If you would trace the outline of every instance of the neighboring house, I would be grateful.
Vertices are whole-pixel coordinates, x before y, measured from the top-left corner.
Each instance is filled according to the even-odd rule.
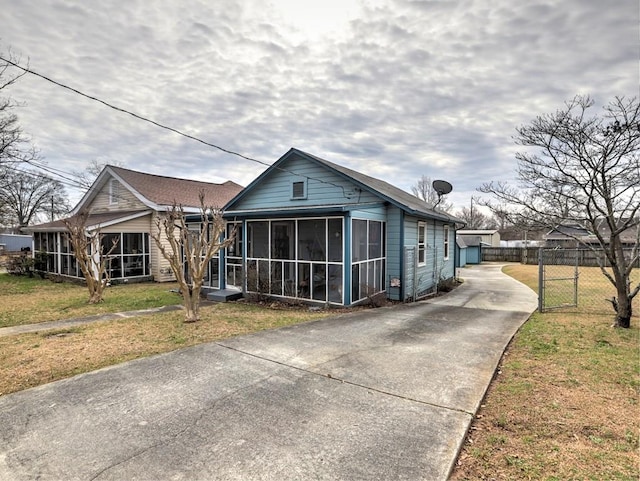
[[[500,247],[501,236],[497,229],[487,230],[471,230],[464,229],[457,231],[458,235],[464,236],[465,239],[473,237],[478,237],[480,242],[486,245],[493,247]]]
[[[577,248],[584,245],[587,241],[594,240],[598,240],[585,228],[578,224],[566,224],[564,225],[559,225],[547,232],[544,237],[545,247],[554,248]]]
[[[32,243],[32,239],[30,235],[6,234],[0,234],[0,253],[5,252],[19,252],[31,247]]]
[[[115,239],[118,243],[112,254],[108,269],[112,280],[145,280],[168,281],[174,278],[168,263],[162,256],[150,236],[151,232],[156,232],[156,219],[169,209],[174,203],[182,206],[186,213],[199,213],[199,194],[204,191],[206,204],[221,207],[242,190],[242,186],[230,181],[218,184],[154,175],[113,166],[106,166],[91,187],[71,213],[71,217],[88,210],[87,230],[91,232],[99,229],[104,236],[102,245],[110,247]],[[29,227],[25,229],[33,233],[33,250],[46,253],[46,272],[73,277],[83,277],[77,265],[67,238],[64,224],[61,220]]]
[[[435,290],[439,281],[454,277],[456,225],[463,222],[444,212],[430,209],[425,202],[392,185],[296,149],[291,149],[226,205],[224,209],[228,232],[235,228],[236,236],[234,244],[225,251],[221,266],[220,287],[285,298],[349,306],[381,293],[394,300],[414,299]]]
[[[545,243],[545,247],[570,248],[591,247],[598,246],[599,248],[600,243],[596,234],[579,224],[563,224],[557,226],[549,231],[544,237]],[[620,238],[623,248],[630,249],[639,242],[640,226],[636,225],[627,229],[620,234]],[[597,230],[605,242],[607,246],[611,233],[609,226],[604,219],[598,219],[595,224]]]

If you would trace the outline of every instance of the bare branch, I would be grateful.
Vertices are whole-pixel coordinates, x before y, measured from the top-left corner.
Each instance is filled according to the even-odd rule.
[[[508,205],[509,216],[531,225],[543,226],[551,229],[562,224],[579,224],[591,232],[596,244],[577,238],[592,250],[603,252],[611,270],[604,269],[604,258],[600,262],[602,274],[611,281],[617,291],[616,326],[628,327],[632,311],[632,300],[638,293],[638,286],[631,288],[629,280],[632,263],[638,256],[638,239],[628,235],[640,224],[640,106],[637,99],[616,98],[605,107],[600,115],[591,115],[596,102],[588,96],[577,96],[556,112],[538,116],[532,122],[517,129],[516,143],[525,148],[516,155],[519,188],[499,183],[486,183],[477,190],[492,195],[500,205]],[[622,248],[626,245],[632,248],[631,259],[626,258]]]
[[[185,310],[185,322],[196,322],[199,318],[200,293],[209,264],[219,251],[232,243],[234,233],[226,239],[221,239],[226,227],[220,209],[206,205],[204,195],[202,191],[199,196],[200,202],[200,212],[198,217],[189,222],[182,206],[174,204],[164,215],[156,217],[156,230],[151,235],[163,257],[168,261],[172,271],[180,287],[180,291],[183,297]]]

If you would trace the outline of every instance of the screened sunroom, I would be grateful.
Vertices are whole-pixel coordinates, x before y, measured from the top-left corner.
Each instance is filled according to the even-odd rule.
[[[225,252],[225,287],[235,287],[246,292],[263,294],[278,297],[343,305],[348,299],[353,303],[384,290],[385,260],[385,222],[344,218],[343,216],[282,219],[254,219],[228,224],[228,236],[235,230],[235,241]],[[350,222],[349,229],[353,234],[351,241],[345,240],[346,222]],[[345,289],[349,289],[349,295],[345,297]]]
[[[101,235],[101,250],[103,254],[110,252],[106,266],[106,273],[109,279],[114,280],[132,279],[136,278],[145,279],[150,276],[150,254],[149,233],[118,232]],[[42,268],[46,273],[77,278],[84,278],[76,260],[71,242],[66,231],[33,232],[34,252],[42,254],[43,263]]]

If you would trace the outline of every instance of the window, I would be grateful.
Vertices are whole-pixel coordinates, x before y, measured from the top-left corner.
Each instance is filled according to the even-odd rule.
[[[280,296],[315,300],[341,304],[343,300],[343,218],[318,218],[263,220],[247,221],[247,237],[246,286],[248,291]],[[230,263],[237,258],[227,255],[227,279],[229,283],[229,266],[235,269],[236,265]],[[241,256],[237,262],[243,262]]]
[[[449,226],[445,224],[444,229],[444,259],[447,260],[449,259]]]
[[[352,258],[353,262],[359,262],[367,259],[367,220],[353,220],[352,225]]]
[[[150,272],[149,233],[108,233],[103,235],[101,242],[101,251],[104,256],[110,251],[107,266],[107,273],[111,279],[148,276]]]
[[[306,186],[306,182],[303,180],[297,181],[292,182],[292,190],[291,199],[306,199],[307,197]]]
[[[233,235],[233,242],[226,250],[226,273],[225,271],[227,285],[239,287],[242,286],[242,282],[243,236],[243,225],[241,222],[233,223],[231,222],[227,224],[227,238]]]
[[[112,204],[118,204],[119,192],[119,185],[117,180],[115,179],[111,179],[109,185],[109,203]]]
[[[426,244],[426,224],[423,222],[418,222],[418,238],[417,242],[418,252],[418,264],[423,266],[426,262],[425,252]]]

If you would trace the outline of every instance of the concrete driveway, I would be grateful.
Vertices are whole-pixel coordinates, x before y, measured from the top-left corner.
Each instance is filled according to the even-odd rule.
[[[122,364],[0,398],[0,480],[360,480],[445,480],[506,345],[538,303],[532,290],[502,274],[496,264],[463,269],[464,284],[452,293],[429,301],[356,313],[199,346]]]

